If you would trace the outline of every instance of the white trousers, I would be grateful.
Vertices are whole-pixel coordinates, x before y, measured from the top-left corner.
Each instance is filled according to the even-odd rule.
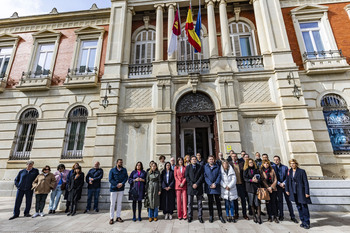
[[[124,191],[120,191],[116,192],[111,192],[110,195],[110,219],[114,219],[114,215],[115,209],[116,203],[117,205],[117,212],[116,216],[117,218],[120,217],[121,213],[122,203],[122,198],[124,194]]]

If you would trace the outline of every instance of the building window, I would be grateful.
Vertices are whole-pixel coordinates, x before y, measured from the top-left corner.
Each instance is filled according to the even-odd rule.
[[[47,43],[43,44],[39,44],[37,49],[37,53],[34,64],[33,69],[33,77],[36,77],[45,76],[49,75],[51,71],[50,72],[55,45],[54,43]]]
[[[204,33],[202,28],[200,35],[201,45],[201,53],[199,53],[195,52],[193,47],[188,41],[187,35],[186,34],[185,27],[183,27],[181,36],[178,44],[180,48],[180,54],[178,53],[179,60],[184,61],[198,60],[202,59],[206,59],[208,58],[207,53],[207,47],[206,40],[204,37]]]
[[[91,73],[95,71],[96,63],[96,55],[98,43],[98,40],[83,40],[82,42],[81,40],[79,59],[78,65],[79,73]]]
[[[29,159],[33,144],[35,134],[37,125],[37,119],[39,116],[37,109],[31,108],[22,113],[21,117],[20,118],[18,129],[14,140],[15,141],[13,153],[11,157],[9,158],[12,160],[25,160]]]
[[[138,33],[135,39],[134,50],[134,58],[133,60],[134,64],[140,64],[151,63],[154,61],[155,55],[155,39],[156,33],[155,35],[155,30],[151,29],[147,30],[144,30]]]
[[[335,94],[328,94],[323,97],[321,101],[321,105],[323,108],[323,112],[325,120],[327,125],[331,143],[333,148],[334,154],[348,154],[350,151],[350,114],[347,105],[346,101],[340,96]]]
[[[255,52],[254,39],[251,27],[246,23],[242,22],[233,22],[229,24],[229,30],[230,36],[233,55],[234,56],[252,56],[256,55]]]
[[[300,29],[302,34],[305,47],[308,57],[312,57],[319,56],[317,57],[323,56],[323,58],[325,54],[323,53],[325,50],[321,35],[320,30],[319,22],[303,22],[305,23],[300,23]]]
[[[88,112],[86,108],[82,106],[78,106],[71,110],[68,117],[66,132],[64,142],[64,146],[63,150],[62,159],[78,159],[82,158],[82,155],[84,143]]]
[[[12,53],[13,48],[11,47],[0,47],[0,79],[3,79],[5,76],[10,60]]]

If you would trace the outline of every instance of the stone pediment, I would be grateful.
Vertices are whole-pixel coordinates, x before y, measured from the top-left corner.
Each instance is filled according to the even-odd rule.
[[[91,34],[98,33],[102,33],[106,30],[102,27],[94,26],[86,26],[84,27],[83,27],[79,29],[75,30],[75,34]]]
[[[20,36],[8,33],[4,33],[0,34],[0,42],[16,41],[16,40],[20,38]]]
[[[327,12],[328,11],[328,7],[326,6],[311,4],[306,4],[291,10],[292,15],[293,14],[305,14],[316,13],[320,13]]]
[[[60,32],[53,30],[47,29],[43,29],[45,30],[42,30],[38,32],[32,34],[33,37],[36,38],[44,38],[55,37],[59,37],[61,36],[61,32]]]

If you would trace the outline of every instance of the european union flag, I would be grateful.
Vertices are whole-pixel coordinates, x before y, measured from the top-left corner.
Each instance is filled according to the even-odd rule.
[[[201,7],[199,4],[199,10],[196,23],[195,27],[195,31],[199,39],[200,40],[201,40],[200,36],[201,32]],[[197,49],[195,49],[195,52],[198,53]]]

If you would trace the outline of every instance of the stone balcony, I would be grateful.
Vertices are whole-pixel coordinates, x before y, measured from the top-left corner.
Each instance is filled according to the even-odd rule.
[[[307,74],[316,74],[337,73],[343,73],[349,70],[350,70],[350,67],[346,60],[346,59],[343,55],[341,50],[330,50],[328,51],[324,51],[306,52],[303,54],[304,66],[305,69]]]
[[[80,70],[77,68],[73,70],[69,69],[64,84],[65,87],[74,89],[75,88],[89,88],[96,87],[98,82],[98,69],[96,66],[95,68],[88,70]]]
[[[51,82],[52,74],[50,70],[45,71],[43,72],[23,72],[22,75],[19,85],[15,87],[22,91],[32,91],[43,90],[47,90],[50,88]]]

